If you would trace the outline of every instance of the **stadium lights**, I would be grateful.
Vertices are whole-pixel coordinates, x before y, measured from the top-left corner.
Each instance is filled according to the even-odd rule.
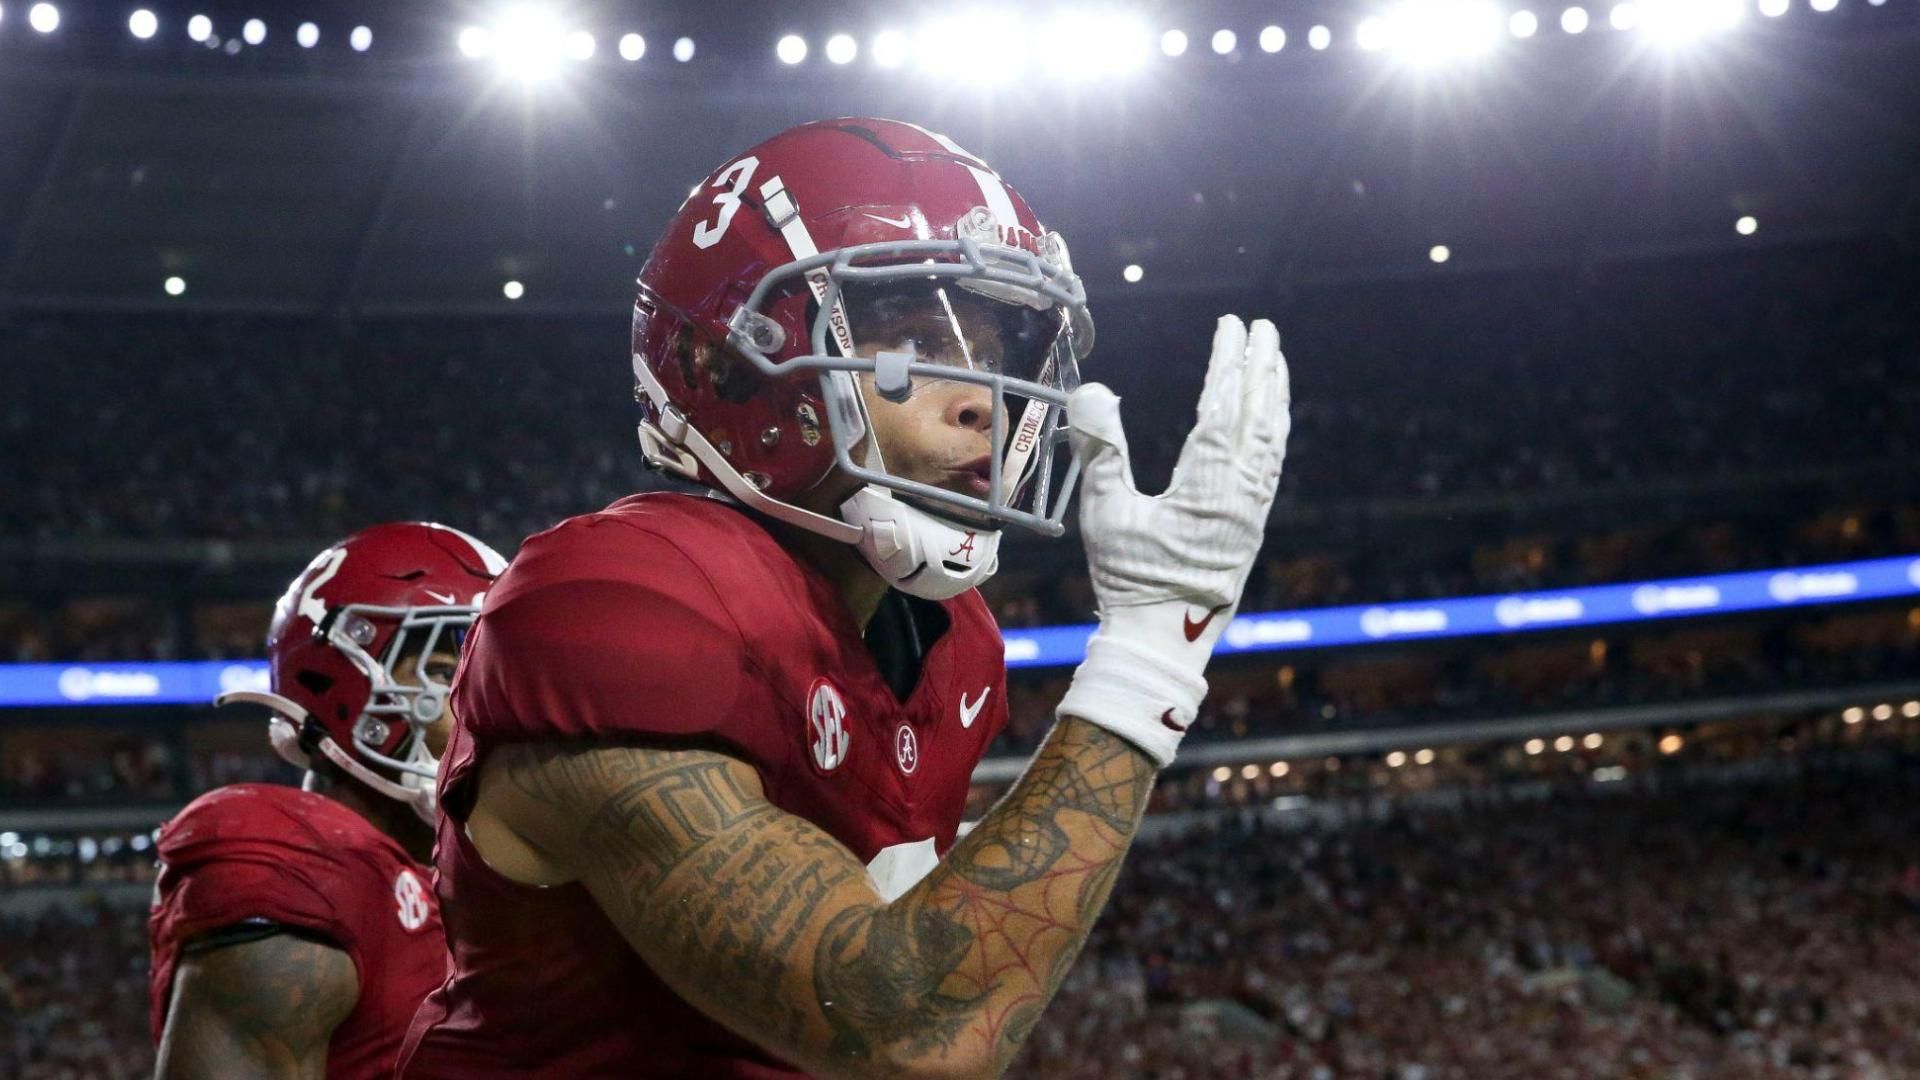
[[[1758,225],[1756,217],[1749,215],[1739,217],[1735,224],[1736,232],[1742,236],[1749,236],[1754,234],[1757,230]]]
[[[185,293],[187,286],[185,279],[179,276],[169,276],[164,280],[163,287],[167,295],[177,297]]]
[[[511,301],[516,301],[524,297],[525,289],[523,283],[517,280],[507,280],[502,287],[502,291],[505,298]]]
[[[1865,711],[1860,707],[1856,706],[1845,709],[1842,714],[1842,718],[1845,723],[1851,725],[1861,723],[1865,718]]]
[[[353,28],[349,36],[349,45],[355,52],[365,52],[372,46],[373,34],[370,28],[364,25],[360,25]]]
[[[676,61],[684,63],[689,62],[694,58],[696,51],[695,41],[690,37],[681,37],[676,40],[673,47],[672,54]]]
[[[201,14],[195,14],[187,21],[187,33],[190,39],[196,42],[204,42],[212,35],[212,22],[208,16]]]
[[[1429,748],[1422,748],[1415,753],[1414,760],[1418,765],[1430,765],[1435,759],[1435,752]]]
[[[897,68],[906,61],[911,46],[906,35],[901,31],[889,29],[880,32],[873,39],[871,52],[874,63],[879,67],[885,69]]]
[[[1539,22],[1538,16],[1528,10],[1521,10],[1513,13],[1508,20],[1508,26],[1510,34],[1517,39],[1525,39],[1533,37],[1538,32]]]
[[[485,28],[476,26],[469,26],[461,29],[456,38],[457,47],[461,54],[470,59],[480,59],[490,54],[493,47],[492,33]]]
[[[29,9],[28,20],[30,27],[41,34],[50,34],[58,28],[60,20],[59,8],[50,3],[36,3]]]
[[[1129,284],[1139,283],[1144,278],[1144,268],[1138,264],[1128,264],[1122,268],[1122,279]]]
[[[1558,752],[1564,753],[1572,750],[1574,746],[1574,739],[1569,735],[1563,735],[1556,738],[1553,743],[1554,749]]]
[[[1875,721],[1885,721],[1891,719],[1893,711],[1891,705],[1883,703],[1874,707],[1871,714]]]
[[[1790,0],[1759,0],[1757,7],[1762,15],[1771,18],[1777,18],[1786,14],[1790,6]]]
[[[808,52],[808,45],[804,39],[794,34],[789,34],[780,38],[776,46],[776,55],[781,62],[788,65],[796,65],[804,61]]]
[[[309,22],[303,22],[296,31],[296,40],[300,47],[310,49],[316,46],[320,38],[320,31],[316,24]]]
[[[1188,48],[1188,38],[1184,31],[1176,29],[1169,29],[1162,34],[1160,40],[1160,47],[1163,54],[1169,57],[1178,57],[1184,54]]]
[[[1252,780],[1258,777],[1260,770],[1258,766],[1254,764],[1247,764],[1241,768],[1241,778],[1248,780]]]
[[[1609,15],[1609,23],[1615,30],[1622,31],[1632,30],[1639,23],[1639,9],[1633,4],[1628,1],[1614,5]]]
[[[1277,25],[1268,25],[1262,29],[1258,37],[1258,41],[1260,49],[1268,54],[1280,52],[1284,48],[1286,41],[1286,34],[1284,29]]]
[[[1669,44],[1684,44],[1695,40],[1709,33],[1732,28],[1745,17],[1745,0],[1640,0],[1638,24],[1642,32],[1650,38]],[[1761,7],[1764,13],[1767,0],[1761,0]],[[1781,0],[1782,11],[1786,0]]]
[[[267,27],[263,20],[255,18],[247,20],[243,25],[242,37],[248,46],[260,46],[267,37]]]
[[[1577,6],[1566,8],[1562,13],[1560,23],[1562,30],[1569,35],[1577,35],[1584,32],[1590,24],[1590,16],[1584,8]]]
[[[1429,253],[1430,260],[1436,264],[1444,264],[1451,258],[1451,250],[1447,245],[1439,244],[1431,247]]]
[[[1590,750],[1600,748],[1603,744],[1603,736],[1599,733],[1590,733],[1583,738],[1582,744],[1585,748]]]
[[[1383,15],[1364,19],[1356,29],[1357,44],[1365,51],[1389,49],[1402,61],[1417,66],[1436,66],[1484,54],[1500,43],[1502,23],[1500,11],[1487,0],[1409,0]]]
[[[1332,40],[1332,31],[1324,25],[1315,25],[1309,29],[1308,38],[1308,44],[1314,51],[1323,51],[1330,47]]]
[[[1659,751],[1665,755],[1671,755],[1679,752],[1684,747],[1684,738],[1678,734],[1668,734],[1660,739],[1658,746]]]
[[[1231,769],[1226,766],[1220,766],[1215,769],[1211,775],[1213,780],[1218,783],[1223,783],[1231,778]]]
[[[1010,11],[986,10],[930,21],[914,35],[913,53],[916,65],[923,73],[966,80],[980,87],[1006,82],[1027,69],[1029,54],[1036,44],[1029,29],[1019,17]],[[974,40],[993,41],[994,48],[980,50],[958,48],[955,43]]]
[[[1386,765],[1390,768],[1398,768],[1406,764],[1407,758],[1405,752],[1396,750],[1387,754],[1384,760]]]
[[[1224,28],[1217,31],[1212,35],[1210,43],[1212,50],[1215,54],[1224,56],[1232,53],[1237,46],[1237,35],[1233,30]]]
[[[839,66],[851,63],[858,55],[858,45],[856,39],[849,34],[839,33],[830,36],[825,45],[824,53],[829,62]]]
[[[131,13],[128,23],[129,31],[134,37],[143,40],[150,39],[156,34],[158,27],[158,18],[152,11],[145,9],[138,9]]]
[[[1903,704],[1901,711],[1902,716],[1906,718],[1920,718],[1920,701],[1915,701],[1911,700]]]
[[[1836,9],[1838,5],[1838,0],[1810,0],[1810,6],[1814,11],[1823,13],[1832,11]]]
[[[585,30],[574,30],[567,36],[566,53],[570,59],[583,62],[591,59],[597,48],[597,42],[593,35]]]
[[[1045,24],[1039,31],[1040,53],[1051,60],[1046,69],[1067,80],[1128,74],[1145,64],[1152,52],[1152,36],[1149,27],[1142,21],[1129,16],[1091,12],[1072,12],[1056,17]]]
[[[645,54],[645,41],[642,35],[635,33],[627,33],[620,38],[618,44],[618,52],[622,59],[631,62],[639,61]]]
[[[1268,772],[1271,777],[1276,778],[1285,777],[1290,771],[1289,763],[1282,761],[1276,761],[1270,765]]]

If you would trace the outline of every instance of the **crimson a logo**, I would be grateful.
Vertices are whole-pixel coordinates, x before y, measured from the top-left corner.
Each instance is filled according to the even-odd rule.
[[[916,771],[919,760],[919,751],[917,735],[910,724],[902,723],[896,731],[895,739],[896,763],[904,774],[911,775]]]

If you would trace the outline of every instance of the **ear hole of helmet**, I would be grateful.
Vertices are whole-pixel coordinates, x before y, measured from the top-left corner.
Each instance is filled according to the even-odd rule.
[[[320,672],[309,670],[302,670],[296,674],[296,682],[304,689],[316,697],[322,697],[328,693],[334,684],[333,678]]]

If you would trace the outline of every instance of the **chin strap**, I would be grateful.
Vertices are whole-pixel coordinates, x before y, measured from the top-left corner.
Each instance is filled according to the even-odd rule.
[[[856,547],[872,568],[891,586],[917,598],[936,601],[947,600],[983,583],[997,570],[1001,532],[956,524],[898,499],[889,489],[868,484],[840,505],[843,519],[861,531]]]
[[[423,821],[433,825],[437,808],[434,779],[409,769],[403,771],[399,782],[382,776],[351,756],[330,737],[322,733],[315,741],[315,748],[336,767],[379,794],[408,804]],[[301,734],[311,720],[310,714],[297,703],[273,692],[248,690],[224,693],[215,699],[216,708],[236,704],[261,705],[270,710],[269,739],[278,756],[295,767],[308,770],[308,779],[303,784],[303,790],[311,790],[312,760],[301,744]]]

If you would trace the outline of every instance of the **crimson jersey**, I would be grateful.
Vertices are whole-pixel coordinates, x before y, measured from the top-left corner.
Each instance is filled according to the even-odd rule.
[[[219,789],[197,798],[163,827],[158,846],[160,868],[150,920],[150,1020],[156,1043],[164,1031],[175,972],[184,944],[208,932],[258,921],[293,926],[334,944],[349,954],[360,979],[356,1008],[334,1030],[328,1048],[326,1075],[334,1080],[390,1077],[409,1022],[422,998],[442,981],[447,967],[445,942],[436,901],[423,883],[424,872],[400,845],[349,808],[329,798],[276,784],[240,784]]]
[[[741,511],[708,497],[656,494],[634,496],[530,539],[492,590],[467,644],[452,698],[458,722],[444,762],[435,887],[447,916],[454,964],[448,982],[423,1004],[401,1058],[402,1077],[609,1076],[787,1077],[799,1072],[694,1010],[651,972],[579,884],[550,888],[520,886],[493,872],[474,851],[461,825],[478,765],[491,747],[516,740],[595,740],[640,735],[719,741],[757,770],[770,802],[821,827],[863,859],[882,894],[895,897],[930,869],[956,838],[973,768],[1006,719],[1004,646],[985,603],[973,591],[938,605],[917,601],[947,628],[926,645],[918,679],[904,699],[897,697],[834,586]]]

